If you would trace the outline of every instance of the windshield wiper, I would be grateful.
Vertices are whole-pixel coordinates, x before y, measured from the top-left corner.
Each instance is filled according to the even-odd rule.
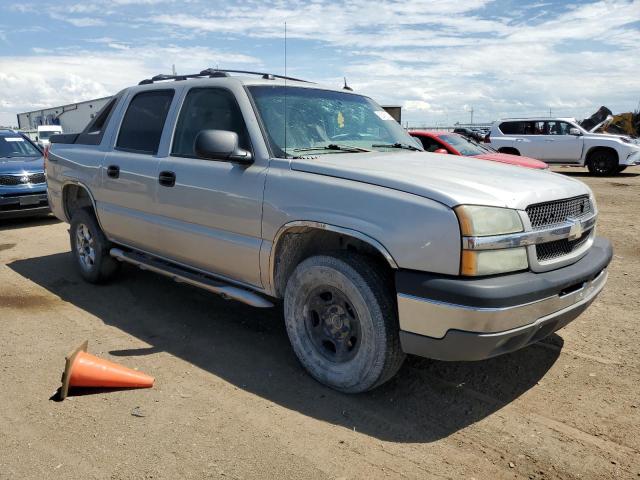
[[[308,151],[323,150],[331,150],[347,152],[370,152],[370,150],[358,147],[352,146],[331,144],[324,146],[311,147],[301,148],[296,148],[291,151],[298,152]]]
[[[413,151],[422,151],[422,150],[414,146],[407,144],[399,143],[396,143],[392,144],[375,144],[371,146],[374,148],[390,148],[405,149]]]

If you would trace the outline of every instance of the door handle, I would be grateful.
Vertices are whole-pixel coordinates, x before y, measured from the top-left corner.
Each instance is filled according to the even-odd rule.
[[[112,178],[119,178],[119,174],[120,172],[119,166],[115,165],[111,165],[107,167],[107,175]]]
[[[170,171],[162,171],[159,175],[158,180],[160,185],[167,187],[172,187],[175,185],[176,177],[175,173]]]

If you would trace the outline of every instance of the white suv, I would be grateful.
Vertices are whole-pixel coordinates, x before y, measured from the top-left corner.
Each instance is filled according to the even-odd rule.
[[[586,166],[593,175],[609,175],[621,172],[628,166],[640,164],[640,146],[627,137],[592,133],[579,126],[575,119],[567,118],[527,118],[525,119],[503,119],[494,123],[488,139],[492,146],[500,152],[537,158],[551,164]]]

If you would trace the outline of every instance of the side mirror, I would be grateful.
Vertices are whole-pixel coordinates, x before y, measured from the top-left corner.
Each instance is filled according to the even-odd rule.
[[[440,148],[436,150],[432,153],[445,154],[449,154],[449,153],[446,149],[442,148]]]
[[[251,153],[238,147],[239,140],[236,132],[221,130],[201,130],[196,137],[194,145],[194,151],[198,157],[206,159],[233,162],[245,165],[253,164],[253,159]]]
[[[35,142],[38,142],[39,138],[38,140],[38,136],[35,136]]]
[[[582,133],[578,128],[572,127],[571,129],[570,127],[569,134],[572,135],[577,136],[581,136],[582,134]]]

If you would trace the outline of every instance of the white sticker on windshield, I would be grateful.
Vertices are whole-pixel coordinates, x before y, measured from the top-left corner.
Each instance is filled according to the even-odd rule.
[[[394,119],[389,113],[383,110],[384,111],[375,111],[375,113],[380,119],[385,120],[391,120],[393,121]]]
[[[24,142],[24,139],[20,137],[4,137],[5,141],[10,142]]]

